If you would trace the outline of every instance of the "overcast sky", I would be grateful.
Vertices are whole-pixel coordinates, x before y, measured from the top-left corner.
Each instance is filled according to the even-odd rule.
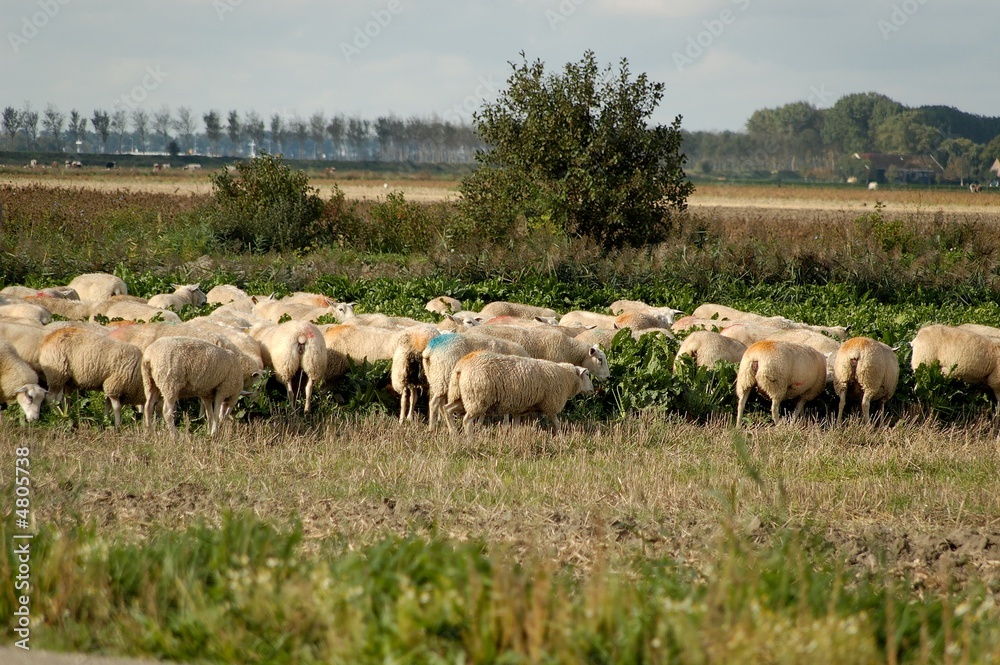
[[[836,1],[750,0],[667,1],[657,0],[483,0],[467,2],[397,0],[0,0],[0,106],[22,107],[27,100],[39,112],[50,102],[65,113],[74,107],[89,117],[95,108],[189,106],[199,118],[205,111],[254,110],[266,119],[275,112],[305,118],[317,111],[374,118],[389,113],[466,119],[482,99],[492,99],[502,87],[521,51],[555,71],[592,48],[602,66],[627,58],[633,73],[644,72],[667,87],[654,120],[665,123],[682,113],[684,128],[692,130],[741,130],[752,111],[805,99],[826,108],[846,93],[877,91],[906,105],[943,104],[981,115],[999,115],[1000,7],[995,0],[847,0]]]

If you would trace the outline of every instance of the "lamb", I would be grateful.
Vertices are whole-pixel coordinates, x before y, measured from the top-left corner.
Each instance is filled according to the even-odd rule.
[[[781,401],[798,398],[793,419],[801,418],[806,402],[818,397],[823,391],[827,382],[827,363],[823,355],[810,347],[798,344],[773,340],[765,340],[749,346],[741,359],[736,382],[736,391],[738,399],[737,426],[741,423],[744,410],[751,391],[755,388],[772,401],[771,414],[776,425],[779,421],[779,409]]]
[[[34,321],[43,325],[51,322],[52,314],[48,309],[37,304],[25,302],[12,303],[0,305],[0,318],[17,320]]]
[[[836,424],[841,425],[848,392],[861,394],[861,407],[864,420],[870,422],[870,402],[875,401],[882,401],[883,405],[895,392],[899,375],[899,363],[894,349],[876,340],[866,337],[854,337],[844,342],[835,354],[833,369],[834,377],[833,381],[835,393],[840,397]]]
[[[106,398],[106,412],[109,405],[113,411],[115,426],[121,426],[121,408],[123,403],[142,404],[145,400],[140,367],[142,352],[132,345],[112,339],[108,336],[75,327],[66,327],[49,333],[43,341],[39,353],[39,362],[43,370],[54,401],[60,401],[67,387],[85,390],[103,390]]]
[[[575,338],[571,338],[549,327],[541,327],[528,330],[511,326],[492,326],[482,325],[464,334],[471,336],[481,336],[485,335],[503,338],[521,344],[531,357],[556,362],[568,362],[588,369],[595,379],[609,379],[610,373],[605,354],[597,344],[590,345]]]
[[[290,404],[294,406],[296,399],[296,391],[292,382],[300,372],[306,376],[304,412],[309,413],[314,385],[322,383],[327,375],[327,350],[322,332],[312,323],[301,321],[291,321],[281,324],[262,323],[251,329],[251,334],[261,345],[263,364],[272,368],[276,377],[286,388]]]
[[[163,309],[170,309],[178,311],[185,305],[201,306],[207,302],[207,296],[202,291],[199,284],[188,284],[184,285],[173,285],[176,290],[172,293],[153,295],[147,302],[147,306]]]
[[[425,310],[443,315],[448,314],[454,314],[462,311],[463,305],[461,301],[449,296],[439,296],[432,299],[425,304]]]
[[[519,357],[482,351],[477,351],[463,357],[456,365],[450,380],[447,411],[451,413],[461,408],[465,410],[463,426],[467,432],[480,423],[486,415],[508,415],[517,416],[527,413],[542,413],[549,418],[554,432],[559,432],[561,424],[557,416],[569,399],[580,393],[594,392],[589,370],[570,363],[558,363],[540,359]]]
[[[245,385],[243,370],[236,354],[209,341],[191,337],[163,337],[150,344],[142,355],[141,372],[145,395],[144,420],[147,428],[151,428],[156,407],[162,401],[162,415],[170,430],[175,431],[174,412],[178,399],[188,397],[197,397],[201,399],[208,424],[210,437],[214,435],[241,395]]]
[[[934,324],[921,327],[911,344],[912,349],[911,366],[915,370],[922,365],[929,365],[938,362],[943,375],[971,384],[983,384],[992,390],[998,402],[997,407],[1000,412],[1000,341],[974,333],[964,329]]]
[[[234,285],[223,284],[213,287],[206,295],[206,302],[210,304],[218,304],[223,305],[249,297],[247,293]]]
[[[39,385],[38,375],[17,353],[14,347],[7,341],[0,339],[0,402],[7,404],[16,401],[20,406],[28,423],[38,420],[42,403],[47,391]]]
[[[667,307],[654,307],[640,301],[626,300],[617,300],[610,305],[609,309],[613,314],[618,315],[628,312],[655,314],[663,315],[667,320],[666,326],[672,325],[679,314],[683,314],[683,311]]]
[[[482,337],[454,334],[443,334],[428,341],[427,345],[422,354],[422,367],[428,385],[429,405],[429,430],[434,430],[439,417],[445,417],[450,429],[452,425],[444,410],[448,400],[448,387],[453,369],[460,359],[471,352],[483,350],[515,356],[529,357],[527,352],[521,344],[503,339],[486,336]]]
[[[503,301],[494,301],[486,305],[481,309],[480,314],[486,319],[496,316],[512,316],[520,318],[533,318],[537,316],[558,319],[558,313],[554,310],[547,308],[518,303]]]
[[[401,424],[404,420],[413,420],[415,416],[415,406],[417,398],[427,383],[422,370],[422,357],[428,343],[441,334],[436,328],[429,326],[415,326],[403,331],[398,337],[392,358],[391,373],[391,384],[393,389],[401,398],[399,419]]]
[[[67,286],[77,292],[81,300],[96,302],[104,300],[116,295],[128,295],[128,290],[124,281],[116,276],[105,273],[89,273],[76,276]]]
[[[738,340],[727,337],[715,332],[700,329],[689,334],[681,343],[675,361],[675,372],[677,371],[680,356],[689,356],[693,359],[696,366],[711,368],[720,360],[735,363],[739,363],[748,347]]]

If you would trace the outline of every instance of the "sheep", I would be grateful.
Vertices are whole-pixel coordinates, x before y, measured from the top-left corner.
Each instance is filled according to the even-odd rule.
[[[103,309],[103,315],[109,319],[119,318],[126,321],[141,321],[150,322],[156,319],[161,321],[179,323],[181,318],[173,311],[154,307],[141,303],[129,301],[118,301],[104,307],[102,302],[95,307],[95,314],[92,319],[99,315],[99,310]]]
[[[425,323],[409,317],[395,316],[389,316],[379,313],[369,313],[367,314],[355,315],[340,319],[341,323],[348,325],[357,325],[390,329],[400,329],[417,325],[423,325]]]
[[[938,362],[943,375],[971,384],[983,384],[992,390],[998,402],[997,408],[1000,412],[1000,341],[959,328],[933,324],[922,327],[910,344],[912,348],[911,366],[914,371],[920,366]]]
[[[222,305],[226,304],[249,297],[247,293],[241,289],[235,286],[227,284],[214,286],[206,295],[206,302],[210,304],[218,304]]]
[[[463,305],[461,301],[449,296],[439,296],[432,299],[425,304],[425,310],[443,315],[448,314],[453,314],[462,311]]]
[[[415,406],[418,395],[427,383],[422,370],[422,357],[428,343],[441,333],[435,328],[430,326],[415,326],[403,331],[397,338],[397,342],[392,356],[391,375],[391,384],[394,391],[400,395],[400,410],[399,421],[413,420],[415,416]]]
[[[52,314],[48,309],[37,304],[25,302],[12,303],[0,305],[0,318],[18,320],[34,321],[43,325],[52,321]]]
[[[615,337],[619,331],[615,329],[599,328],[599,327],[586,330],[575,336],[576,340],[592,345],[597,345],[605,350],[609,350]]]
[[[342,323],[353,316],[353,306],[347,303],[333,303],[332,305],[318,306],[310,302],[301,302],[293,299],[289,300],[284,299],[279,301],[269,300],[263,300],[254,305],[252,313],[256,316],[276,323],[286,316],[294,320],[311,321],[326,315],[332,315],[337,321]]]
[[[861,393],[861,407],[864,420],[870,422],[870,402],[875,401],[882,401],[883,405],[894,393],[897,385],[900,369],[898,359],[894,349],[876,340],[866,337],[854,337],[844,342],[833,357],[834,389],[839,398],[837,425],[841,425],[848,392]]]
[[[67,300],[80,300],[79,294],[74,289],[67,287],[50,287],[38,289],[17,285],[10,285],[0,290],[0,295],[5,295],[23,298],[36,297],[43,297]]]
[[[461,311],[454,314],[443,314],[444,318],[435,325],[441,332],[463,332],[468,330],[483,323],[483,319],[478,313],[465,311]]]
[[[70,320],[89,320],[94,314],[94,302],[58,298],[41,295],[37,296],[30,296],[26,298],[26,302],[32,303],[43,307],[52,314],[57,315]]]
[[[456,364],[449,383],[448,414],[464,408],[463,429],[468,432],[487,415],[508,415],[517,416],[527,413],[541,413],[547,416],[555,433],[562,428],[558,415],[569,399],[580,393],[593,392],[594,388],[588,369],[569,363],[558,363],[545,360],[512,356],[484,351],[476,351],[465,356]]]
[[[697,307],[692,315],[697,318],[730,322],[726,325],[738,323],[759,325],[785,329],[805,329],[828,335],[840,340],[846,339],[849,328],[841,326],[819,326],[791,320],[785,317],[777,316],[767,317],[750,312],[746,312],[725,306],[708,303]]]
[[[957,326],[957,328],[981,335],[987,337],[1000,340],[1000,328],[993,327],[980,324],[968,323]]]
[[[448,387],[452,372],[457,362],[470,352],[483,350],[515,356],[529,357],[528,352],[519,344],[508,340],[486,336],[482,337],[454,334],[443,334],[429,340],[422,354],[422,367],[428,386],[429,403],[428,408],[428,429],[433,430],[440,417],[446,417],[445,409],[448,399]],[[449,428],[453,427],[448,420]]]
[[[757,342],[772,339],[778,339],[784,336],[787,331],[786,329],[762,324],[745,322],[747,323],[734,323],[721,330],[720,334],[725,337],[738,341],[746,346],[749,346]]]
[[[207,296],[202,291],[199,284],[187,284],[185,285],[172,285],[175,289],[174,293],[159,294],[152,296],[147,302],[147,306],[165,309],[180,310],[183,306],[188,305],[201,306],[207,302]]]
[[[723,320],[694,317],[695,316],[686,316],[676,320],[669,328],[676,333],[691,330],[706,330],[721,331],[734,324],[734,322]]]
[[[102,390],[106,398],[106,414],[109,406],[113,410],[115,426],[121,426],[121,408],[123,403],[142,404],[145,400],[140,367],[142,354],[135,346],[112,339],[108,336],[75,327],[67,327],[49,333],[42,342],[39,354],[39,362],[43,370],[53,401],[61,401],[65,389],[74,387],[83,390]]]
[[[693,359],[696,366],[711,368],[720,360],[735,363],[739,363],[748,347],[741,342],[712,331],[699,330],[691,333],[681,342],[675,361],[675,373],[679,365],[679,357],[684,356],[689,356]]]
[[[749,345],[741,360],[736,381],[736,391],[738,399],[737,426],[741,423],[744,410],[750,394],[754,388],[771,400],[771,416],[776,425],[779,421],[779,409],[781,401],[798,398],[794,414],[796,420],[802,417],[805,403],[819,396],[827,384],[827,363],[823,355],[810,347],[798,344],[773,340],[766,340]]]
[[[301,321],[290,321],[282,324],[262,323],[251,329],[251,335],[260,343],[263,363],[274,370],[275,377],[286,387],[289,401],[294,407],[296,399],[296,391],[293,386],[293,381],[300,371],[306,376],[304,412],[309,413],[313,388],[324,381],[327,373],[327,350],[322,332],[312,323]]]
[[[71,280],[67,287],[75,290],[81,300],[96,302],[101,301],[116,295],[128,295],[128,290],[124,281],[116,276],[105,273],[89,273],[80,275]]]
[[[39,353],[42,342],[47,334],[53,331],[47,327],[43,327],[15,322],[0,322],[0,337],[13,345],[20,357],[38,374],[45,376],[39,360]]]
[[[569,337],[550,327],[544,327],[529,329],[518,328],[513,326],[492,326],[482,325],[464,334],[472,336],[481,336],[485,335],[503,338],[521,344],[532,357],[557,362],[568,362],[589,369],[595,379],[607,379],[611,375],[605,354],[597,344],[589,345],[585,342]]]
[[[397,343],[402,330],[380,328],[371,326],[335,324],[320,326],[328,352],[326,378],[331,379],[347,373],[349,361],[358,364],[392,358]]]
[[[559,321],[559,326],[570,326],[574,327],[589,326],[595,326],[598,328],[613,329],[615,324],[616,316],[581,310],[574,310],[564,314]]]
[[[558,318],[558,313],[551,309],[524,304],[502,301],[494,301],[486,305],[481,309],[480,314],[486,319],[496,316],[512,316],[522,318],[533,318],[537,316],[549,318]]]
[[[209,435],[213,436],[242,393],[245,385],[244,374],[236,353],[205,340],[191,337],[178,336],[160,338],[150,344],[142,354],[141,371],[145,397],[144,420],[147,428],[151,428],[156,408],[161,401],[163,419],[171,431],[175,431],[174,412],[178,399],[188,397],[197,397],[201,399],[209,429]]]
[[[683,311],[667,307],[659,307],[651,306],[640,301],[624,300],[617,300],[610,305],[609,309],[613,314],[618,315],[628,312],[633,312],[655,314],[663,315],[667,320],[666,326],[672,325],[679,314],[683,314]]]
[[[665,329],[673,324],[673,317],[658,313],[652,312],[624,312],[614,318],[613,327],[615,329],[630,328],[635,331],[654,328]]]
[[[7,341],[0,339],[0,402],[7,404],[16,401],[20,406],[28,423],[38,420],[46,392],[39,384],[38,374],[19,356],[15,348]]]

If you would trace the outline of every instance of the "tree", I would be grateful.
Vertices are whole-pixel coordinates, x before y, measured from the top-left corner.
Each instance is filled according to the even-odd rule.
[[[264,142],[266,133],[264,121],[256,112],[252,111],[246,114],[246,119],[245,126],[247,135],[253,140],[255,150],[261,149]]]
[[[220,116],[218,112],[212,110],[203,116],[206,129],[206,135],[211,147],[211,153],[214,155],[218,153],[218,145],[223,133]]]
[[[107,143],[110,132],[110,115],[105,111],[98,109],[93,112],[91,120],[95,132],[100,136],[103,147],[103,152],[107,154]]]
[[[47,104],[42,116],[42,131],[49,137],[51,145],[56,151],[63,151],[63,144],[62,139],[66,116],[57,110],[55,106],[51,104]]]
[[[86,127],[88,120],[79,113],[76,109],[72,109],[69,116],[68,132],[71,143],[74,145],[76,152],[79,152],[80,146],[86,138]]]
[[[298,159],[302,159],[302,153],[305,142],[309,134],[309,129],[307,123],[298,117],[295,117],[290,124],[291,133],[294,135],[298,144]]]
[[[149,115],[143,108],[135,108],[131,115],[131,120],[134,132],[138,141],[140,151],[145,153],[147,149],[147,138],[149,130]]]
[[[344,135],[345,127],[345,122],[343,116],[337,115],[332,117],[326,127],[326,131],[330,138],[332,146],[333,155],[336,157],[340,156],[340,150]]]
[[[904,106],[888,97],[877,93],[870,92],[852,94],[843,96],[829,109],[825,111],[822,138],[825,143],[834,145],[839,151],[849,153],[873,151],[875,144],[875,128],[886,119],[905,110]]]
[[[887,117],[874,127],[875,141],[875,146],[878,151],[889,153],[914,154],[927,154],[936,148],[940,139],[940,132],[935,128],[921,122],[919,115],[916,111],[907,111]]]
[[[272,153],[280,154],[282,150],[282,145],[284,138],[285,130],[283,118],[280,114],[276,113],[270,117],[270,128],[271,140],[269,146]]]
[[[119,106],[111,115],[109,126],[111,131],[118,137],[118,147],[117,151],[119,154],[124,152],[124,137],[127,132],[128,126],[128,114],[124,107]]]
[[[14,107],[8,106],[3,109],[1,122],[3,131],[7,136],[10,150],[14,150],[14,142],[20,123],[19,113]]]
[[[185,151],[194,151],[195,120],[190,107],[178,107],[177,116],[176,127],[182,140],[182,146]]]
[[[648,120],[663,96],[664,84],[651,82],[644,73],[632,80],[626,59],[622,59],[617,70],[599,70],[594,53],[588,50],[579,62],[566,64],[562,74],[546,74],[542,61],[511,63],[513,72],[499,98],[473,115],[479,136],[493,149],[477,151],[478,169],[462,181],[463,207],[484,233],[503,237],[518,225],[552,225],[570,235],[592,238],[604,247],[639,246],[664,240],[671,226],[673,213],[684,210],[693,186],[684,175],[679,115],[670,126],[648,126]]]
[[[37,141],[39,116],[38,112],[33,110],[29,102],[25,102],[24,108],[19,112],[20,126],[24,131],[28,140],[28,146],[33,147]]]
[[[366,147],[370,133],[370,122],[359,117],[349,118],[347,125],[346,132],[347,142],[354,148],[355,160],[362,161],[368,158]]]
[[[172,113],[168,105],[164,104],[153,116],[153,128],[155,133],[161,138],[164,150],[168,150],[168,147],[171,140],[170,132],[173,127]]]
[[[233,147],[235,156],[240,154],[240,145],[242,136],[245,130],[240,121],[239,115],[236,110],[232,110],[228,113],[227,120],[227,126],[226,131]]]
[[[326,120],[322,112],[316,112],[309,118],[309,131],[310,137],[313,143],[313,159],[318,159],[323,147],[326,130]]]

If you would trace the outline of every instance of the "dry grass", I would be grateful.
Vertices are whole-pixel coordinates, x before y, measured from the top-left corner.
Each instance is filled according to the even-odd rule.
[[[0,460],[0,484],[9,483],[14,443],[30,444],[38,522],[65,524],[93,520],[106,535],[139,536],[205,519],[216,523],[225,511],[246,511],[276,522],[302,520],[307,538],[341,537],[357,545],[374,543],[388,535],[437,534],[460,540],[477,539],[550,555],[560,562],[587,565],[610,551],[627,556],[675,556],[696,566],[729,518],[764,539],[771,530],[787,523],[811,523],[861,563],[882,555],[907,570],[931,577],[944,562],[995,577],[1000,571],[1000,451],[996,427],[987,421],[965,429],[942,429],[930,424],[902,424],[890,429],[872,429],[855,423],[840,431],[813,423],[804,427],[756,425],[745,434],[746,457],[741,456],[743,438],[722,423],[700,426],[646,413],[612,425],[576,425],[556,437],[534,427],[491,429],[470,437],[428,432],[416,425],[401,426],[383,415],[323,422],[232,424],[216,441],[196,433],[147,435],[135,430],[24,431],[5,422]]]

